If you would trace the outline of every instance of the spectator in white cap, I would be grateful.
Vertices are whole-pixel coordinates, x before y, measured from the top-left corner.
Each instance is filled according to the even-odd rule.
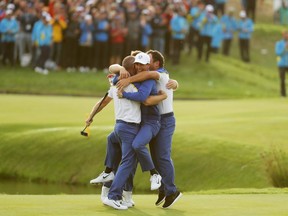
[[[205,10],[200,16],[198,25],[199,25],[200,36],[199,41],[198,58],[199,62],[202,58],[203,48],[205,44],[206,46],[206,56],[205,58],[206,62],[209,62],[209,60],[211,49],[211,43],[214,32],[214,29],[218,21],[217,15],[213,14],[214,11],[214,7],[213,6],[209,4],[210,5],[206,5]]]
[[[92,64],[93,48],[93,33],[95,28],[93,22],[92,17],[90,14],[86,14],[83,21],[80,23],[80,27],[79,50],[79,68],[80,72],[86,72],[90,70],[93,66]]]
[[[3,56],[2,61],[3,65],[7,65],[6,64],[7,59],[12,67],[14,64],[14,55],[15,37],[16,33],[20,32],[19,31],[19,26],[18,21],[14,18],[13,17],[13,12],[11,9],[7,9],[5,13],[6,15],[4,19],[0,22],[0,31],[2,35],[2,41]]]
[[[45,66],[46,61],[48,60],[50,55],[52,43],[52,27],[50,23],[52,19],[52,18],[49,14],[45,13],[43,13],[41,21],[37,24],[35,24],[33,28],[32,37],[35,41],[36,46],[39,48],[40,52],[40,56],[37,58],[36,63],[35,72],[46,75],[50,72],[48,70]]]
[[[11,3],[10,2],[7,6],[7,10],[13,10],[11,11],[15,10],[15,5]]]
[[[238,26],[237,28],[239,32],[238,36],[239,38],[239,46],[241,59],[245,62],[250,62],[250,41],[252,33],[254,30],[254,24],[252,20],[246,16],[246,12],[243,10],[239,12],[240,19],[237,25]]]

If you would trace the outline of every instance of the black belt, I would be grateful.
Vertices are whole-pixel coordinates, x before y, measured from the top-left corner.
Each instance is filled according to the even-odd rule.
[[[174,113],[172,112],[169,113],[163,114],[162,113],[161,117],[169,117],[174,116]]]
[[[129,125],[135,126],[139,126],[141,124],[139,123],[128,122],[121,120],[116,120],[116,123],[123,123]]]

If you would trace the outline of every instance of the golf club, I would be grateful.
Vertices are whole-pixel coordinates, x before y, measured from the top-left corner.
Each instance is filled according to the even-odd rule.
[[[84,129],[80,132],[82,136],[88,136],[88,134],[89,133],[85,132],[86,127],[87,129],[87,124]]]
[[[105,99],[107,97],[108,93],[107,91],[104,96],[100,102],[97,108],[95,113],[97,113],[97,112]],[[83,136],[84,136],[88,137],[88,133],[86,132],[85,131],[88,126],[86,125],[84,129],[79,133]]]

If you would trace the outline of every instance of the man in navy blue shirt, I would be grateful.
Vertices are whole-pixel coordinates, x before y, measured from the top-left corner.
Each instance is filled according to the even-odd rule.
[[[157,105],[147,106],[142,103],[147,99],[149,95],[157,95],[158,93],[155,80],[149,79],[151,80],[146,80],[140,83],[133,83],[138,88],[138,92],[121,92],[120,90],[118,95],[121,99],[121,97],[136,101],[141,102],[141,127],[134,140],[132,146],[136,153],[143,172],[146,171],[150,171],[151,177],[150,179],[151,183],[151,190],[157,190],[161,185],[161,180],[162,178],[156,170],[149,152],[146,146],[152,138],[156,136],[160,129],[160,114]],[[141,52],[136,55],[135,58],[134,65],[137,73],[145,73],[149,70],[150,62],[150,58],[148,54]]]

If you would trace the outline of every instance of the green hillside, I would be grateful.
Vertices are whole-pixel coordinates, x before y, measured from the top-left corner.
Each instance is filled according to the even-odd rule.
[[[210,63],[198,62],[194,51],[189,57],[183,49],[180,65],[176,66],[171,65],[169,58],[166,59],[166,67],[170,72],[172,78],[177,79],[180,84],[180,88],[175,93],[175,98],[192,99],[209,99],[270,97],[277,97],[279,94],[279,85],[278,70],[276,64],[276,58],[274,52],[274,48],[275,42],[281,38],[282,26],[271,24],[256,23],[255,30],[251,42],[251,63],[247,64],[240,61],[238,46],[238,40],[235,35],[232,45],[232,52],[230,57],[225,57],[220,54],[216,55],[212,54]],[[68,73],[64,71],[51,72],[47,77],[36,73],[31,68],[1,68],[0,70],[0,92],[5,93],[36,94],[63,95],[96,96],[100,96],[104,94],[109,87],[106,77],[106,74],[100,71],[96,73]]]
[[[286,140],[288,139],[287,130],[287,101],[280,99],[248,99],[244,100],[192,101],[175,101],[175,112],[177,119],[177,127],[174,138],[172,155],[175,163],[176,173],[176,183],[182,191],[195,191],[213,189],[236,188],[264,188],[273,186],[266,172],[265,160],[260,156],[276,147],[287,152]],[[95,118],[89,138],[80,136],[85,117],[95,102],[96,98],[42,96],[0,95],[1,101],[6,106],[1,106],[0,117],[1,121],[0,130],[0,176],[3,178],[37,182],[63,183],[88,185],[89,180],[99,174],[103,169],[105,150],[106,137],[113,130],[114,120],[112,104]],[[139,168],[135,180],[135,192],[149,192],[149,173],[142,173]]]

